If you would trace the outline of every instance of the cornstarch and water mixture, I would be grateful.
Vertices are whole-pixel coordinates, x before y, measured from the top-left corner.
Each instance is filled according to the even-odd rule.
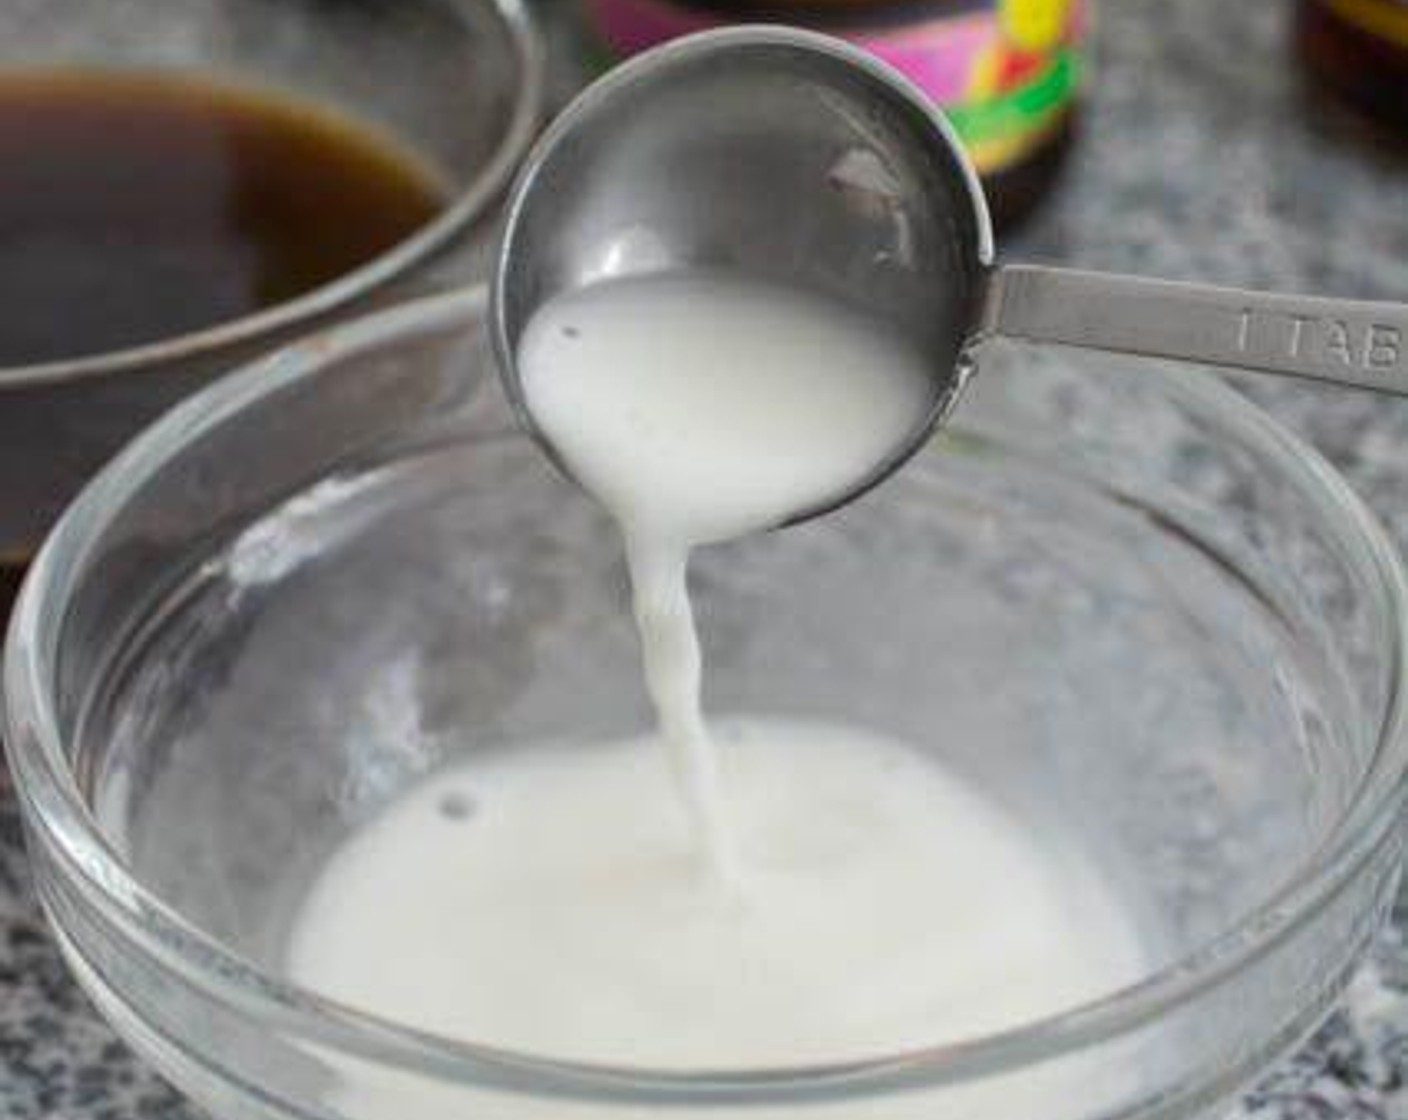
[[[1116,894],[1079,855],[944,770],[939,753],[855,727],[766,712],[702,715],[700,654],[685,578],[692,548],[771,528],[842,493],[886,459],[925,416],[928,371],[893,329],[833,300],[710,273],[613,280],[552,299],[529,323],[518,356],[532,414],[577,479],[617,520],[629,564],[647,682],[658,716],[653,732],[621,741],[515,743],[439,774],[404,796],[336,852],[312,887],[290,940],[289,965],[294,979],[345,1002],[431,1032],[562,1059],[672,1068],[761,1067],[870,1057],[1009,1028],[1108,992],[1139,974],[1142,946]]]

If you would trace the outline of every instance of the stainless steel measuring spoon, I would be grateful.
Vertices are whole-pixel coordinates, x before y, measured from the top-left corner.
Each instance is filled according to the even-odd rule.
[[[952,406],[974,366],[973,351],[984,339],[999,336],[1290,375],[1408,395],[1408,305],[1276,294],[1045,267],[994,264],[991,229],[983,192],[956,136],[939,111],[901,76],[855,48],[824,36],[787,28],[753,26],[703,33],[659,47],[617,68],[583,92],[553,123],[527,161],[512,192],[492,290],[493,325],[505,387],[521,418],[561,468],[561,458],[535,423],[522,393],[516,359],[519,338],[533,313],[555,294],[614,277],[683,269],[711,269],[805,287],[861,305],[909,336],[929,358],[934,380],[931,406],[896,452],[848,491],[796,515],[795,521],[840,505],[887,475],[913,452]]]

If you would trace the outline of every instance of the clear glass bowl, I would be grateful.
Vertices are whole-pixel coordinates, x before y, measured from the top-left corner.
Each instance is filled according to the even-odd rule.
[[[146,432],[85,490],[39,556],[12,623],[5,667],[6,731],[40,892],[70,963],[105,1015],[169,1077],[218,1117],[502,1118],[670,1115],[706,1109],[737,1117],[998,1118],[1174,1117],[1214,1109],[1322,1018],[1389,905],[1399,875],[1406,743],[1401,722],[1404,578],[1378,527],[1323,461],[1247,403],[1195,370],[1014,346],[993,349],[951,429],[886,485],[834,517],[701,554],[695,570],[712,708],[834,716],[897,734],[939,755],[998,798],[1085,847],[1135,910],[1151,949],[1148,976],[1093,1003],[995,1035],[808,1068],[689,1072],[586,1066],[421,1034],[289,984],[281,961],[289,918],[312,874],[349,831],[429,770],[490,743],[546,737],[569,726],[613,734],[647,721],[617,544],[604,518],[512,429],[492,380],[480,292],[424,300],[319,335],[207,389]]]

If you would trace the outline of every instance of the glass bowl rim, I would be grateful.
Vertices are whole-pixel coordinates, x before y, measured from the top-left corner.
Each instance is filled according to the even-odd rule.
[[[88,484],[53,529],[28,574],[11,621],[4,659],[4,703],[0,727],[33,843],[42,843],[62,875],[100,903],[129,950],[148,956],[216,1002],[270,1026],[368,1060],[466,1085],[493,1085],[543,1094],[641,1104],[711,1101],[763,1104],[963,1083],[1055,1059],[1128,1034],[1172,1013],[1257,961],[1316,918],[1393,837],[1408,781],[1401,671],[1408,630],[1408,587],[1398,555],[1379,524],[1328,461],[1248,400],[1203,372],[1150,368],[1140,371],[1223,416],[1241,440],[1272,456],[1342,537],[1362,546],[1389,612],[1391,686],[1378,727],[1375,749],[1352,800],[1305,868],[1228,931],[1125,988],[1061,1013],[985,1036],[874,1057],[773,1069],[672,1070],[569,1061],[426,1033],[330,1000],[259,968],[192,924],[141,885],[103,838],[64,759],[58,719],[46,687],[75,573],[110,511],[120,508],[154,473],[205,432],[326,365],[444,328],[487,322],[487,293],[481,285],[422,298],[330,328],[249,364],[182,402],[142,433]]]
[[[512,50],[515,67],[512,107],[501,139],[484,163],[454,188],[449,205],[416,231],[356,268],[291,299],[222,322],[153,341],[97,353],[0,368],[0,390],[65,383],[100,376],[140,372],[160,364],[189,360],[309,322],[397,279],[418,264],[429,260],[455,237],[486,215],[489,204],[504,190],[531,145],[545,106],[547,73],[546,51],[536,23],[523,0],[449,0],[450,8],[463,17],[470,9],[481,8],[496,18]]]

